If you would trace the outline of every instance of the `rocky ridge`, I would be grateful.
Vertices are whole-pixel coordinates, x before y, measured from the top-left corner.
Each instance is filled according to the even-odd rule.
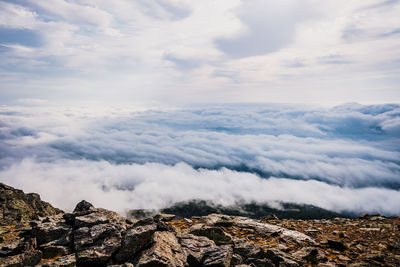
[[[72,213],[62,213],[40,217],[25,224],[3,224],[0,247],[0,266],[126,266],[286,266],[398,266],[400,262],[400,217],[386,218],[378,215],[372,216],[366,215],[357,219],[340,218],[329,220],[280,220],[272,216],[259,220],[244,217],[213,214],[188,218],[179,218],[171,214],[158,214],[153,217],[142,219],[126,219],[111,211],[95,207],[86,201],[80,201]]]
[[[25,194],[22,190],[19,190],[7,185],[0,183],[0,223],[14,224],[29,221],[41,217],[53,215],[58,214],[63,212],[58,209],[53,207],[48,203],[41,200],[39,195],[34,193]]]

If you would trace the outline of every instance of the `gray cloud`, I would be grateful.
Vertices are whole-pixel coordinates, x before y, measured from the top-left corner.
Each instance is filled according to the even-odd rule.
[[[274,1],[251,0],[245,1],[237,8],[237,15],[246,28],[244,32],[231,37],[220,38],[215,41],[217,48],[234,58],[239,58],[266,54],[274,52],[288,45],[293,40],[294,36],[296,23],[308,18],[312,13],[306,3],[298,3],[297,1],[287,0],[278,2]]]
[[[176,20],[183,19],[189,16],[192,12],[190,8],[182,3],[174,3],[173,1],[163,0],[150,1],[142,0],[136,0],[136,1],[146,14],[152,17],[159,19],[167,19]]]
[[[163,58],[165,60],[171,62],[179,69],[183,71],[185,71],[189,70],[193,68],[199,67],[201,64],[202,63],[198,60],[192,59],[188,59],[182,58],[177,56],[172,53],[164,53]]]

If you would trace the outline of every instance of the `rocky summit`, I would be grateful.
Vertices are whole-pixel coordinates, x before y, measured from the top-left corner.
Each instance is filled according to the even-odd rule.
[[[1,227],[0,266],[128,266],[283,266],[400,266],[400,217],[387,218],[377,215],[365,215],[356,219],[345,218],[302,220],[287,219],[281,220],[271,215],[261,220],[244,217],[213,214],[183,218],[170,214],[158,214],[149,218],[139,219],[126,219],[112,211],[95,207],[87,201],[80,201],[72,213],[55,212],[26,221],[19,220],[3,219]]]

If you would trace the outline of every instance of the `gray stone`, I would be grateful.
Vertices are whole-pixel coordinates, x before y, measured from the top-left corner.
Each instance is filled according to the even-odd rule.
[[[206,250],[216,246],[214,242],[203,236],[199,236],[188,234],[181,237],[179,243],[181,244],[182,250],[186,255],[187,257],[187,261],[190,266],[195,266],[200,264]]]
[[[153,236],[157,228],[157,224],[151,224],[147,225],[139,226],[129,229],[125,235],[122,240],[122,245],[120,250],[115,257],[118,263],[122,263],[128,261],[134,257],[139,251],[145,248],[150,246],[152,241]]]
[[[83,200],[77,204],[73,212],[89,211],[90,210],[94,208],[94,206],[90,203],[84,200]]]
[[[72,230],[71,226],[65,223],[65,220],[60,215],[56,215],[51,220],[43,222],[36,222],[36,225],[31,229],[32,234],[37,240],[38,245],[44,244],[56,240],[68,238]]]
[[[194,235],[203,236],[204,236],[212,240],[218,245],[222,245],[231,244],[233,243],[232,238],[230,235],[225,232],[224,231],[221,227],[207,226],[203,224],[195,224],[197,225],[193,225],[189,230],[189,233]]]
[[[182,252],[181,247],[173,232],[155,232],[153,238],[153,245],[148,249],[143,252],[138,259],[137,266],[143,267],[146,266],[150,267],[154,266],[177,267],[184,267],[186,260],[186,255]]]
[[[228,245],[224,245],[222,246],[214,247],[207,250],[204,254],[202,262],[203,266],[216,267],[226,267],[230,266],[233,253],[233,251],[232,246]]]

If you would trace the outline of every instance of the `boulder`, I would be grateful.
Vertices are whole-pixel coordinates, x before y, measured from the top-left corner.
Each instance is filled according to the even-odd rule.
[[[93,244],[93,240],[90,234],[90,229],[87,227],[82,227],[73,231],[73,238],[74,242],[73,245],[75,250],[78,250],[83,247]]]
[[[153,238],[153,245],[148,249],[142,252],[137,262],[137,266],[143,267],[146,266],[150,267],[157,266],[181,267],[185,266],[186,259],[186,255],[182,252],[181,247],[174,233],[165,231],[163,232],[155,232]]]
[[[195,266],[200,265],[203,258],[204,254],[207,250],[216,246],[215,243],[206,237],[188,234],[183,236],[182,236],[179,241],[180,244],[182,248],[182,250],[185,254],[187,258],[187,261],[190,266]]]
[[[153,240],[153,236],[157,229],[157,224],[149,224],[147,225],[139,226],[128,229],[125,235],[122,240],[122,244],[121,248],[117,254],[116,254],[115,258],[117,262],[122,263],[128,261],[133,258],[140,251],[147,247],[151,246]]]
[[[266,252],[266,258],[270,260],[271,262],[277,266],[288,266],[295,267],[300,265],[295,261],[295,259],[294,258],[284,252],[279,250],[280,249],[273,248],[269,248]]]
[[[30,224],[33,226],[31,231],[32,235],[36,238],[39,245],[51,242],[51,241],[69,238],[70,233],[71,235],[72,227],[66,223],[64,219],[63,219],[61,215],[57,215],[46,219],[42,221],[36,221]]]
[[[232,238],[229,234],[224,231],[221,227],[209,226],[208,226],[204,224],[198,224],[194,225],[189,229],[189,233],[194,235],[203,236],[207,237],[208,239],[213,240],[216,244],[217,245],[224,245],[233,243]]]
[[[113,255],[121,246],[121,234],[119,230],[114,225],[110,224],[101,224],[90,227],[92,228],[83,227],[78,229],[75,233],[76,238],[74,242],[74,246],[76,251],[76,259],[77,265],[84,266],[102,266],[110,262]]]
[[[265,257],[265,253],[264,250],[259,247],[256,247],[255,245],[247,243],[248,242],[242,241],[240,242],[236,242],[234,248],[233,247],[233,252],[243,257],[244,258],[263,258]]]
[[[266,235],[270,234],[277,235],[284,240],[287,239],[299,243],[307,242],[310,243],[315,243],[315,241],[310,237],[304,234],[297,231],[287,229],[283,227],[278,226],[266,223],[262,223],[252,219],[244,217],[238,217],[240,216],[234,218],[234,225],[241,228],[251,229],[260,234],[264,234]]]
[[[301,261],[302,260],[304,260],[313,264],[315,264],[321,261],[324,257],[323,253],[320,252],[317,248],[311,247],[304,247],[292,254],[293,257]]]
[[[94,206],[90,203],[84,200],[83,200],[77,204],[73,212],[76,213],[76,212],[89,211],[92,209],[94,209]]]

